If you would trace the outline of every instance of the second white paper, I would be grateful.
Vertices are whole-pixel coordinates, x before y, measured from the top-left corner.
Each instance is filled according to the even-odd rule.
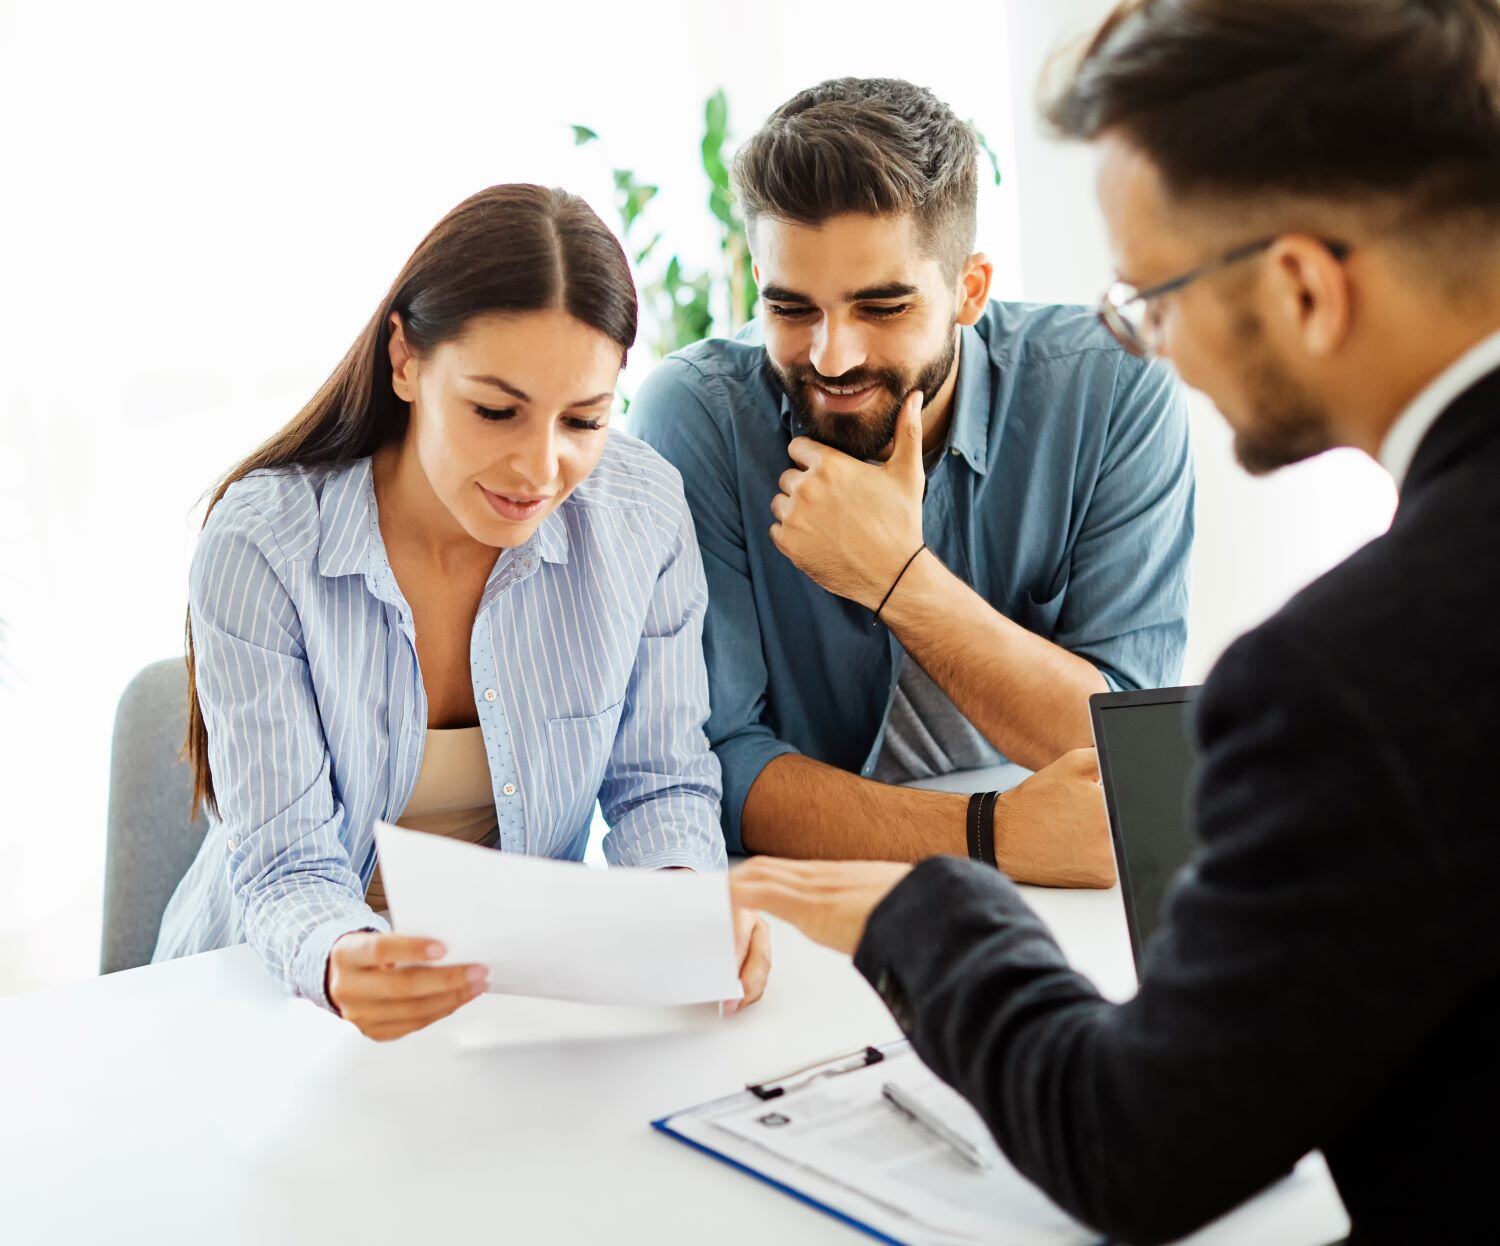
[[[637,1005],[688,1004],[741,998],[726,874],[614,868],[601,870],[579,864],[513,854],[380,823],[376,827],[377,852],[393,925],[399,932],[437,939],[447,945],[446,963],[483,963],[490,969],[490,992],[537,996],[591,1003]]]

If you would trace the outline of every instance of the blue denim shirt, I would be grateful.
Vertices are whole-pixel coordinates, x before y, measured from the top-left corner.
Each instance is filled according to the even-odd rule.
[[[944,563],[1006,617],[1095,664],[1114,689],[1160,686],[1177,681],[1185,645],[1188,565],[1193,529],[1194,484],[1184,402],[1170,372],[1132,357],[1082,308],[995,302],[975,326],[962,329],[960,368],[947,451],[930,476],[924,507],[924,538]],[[682,472],[710,589],[705,631],[711,710],[707,731],[724,773],[723,819],[729,851],[743,851],[739,821],[746,795],[767,762],[793,751],[865,776],[873,771],[900,667],[901,645],[866,609],[820,588],[773,547],[769,506],[788,461],[792,412],[752,324],[737,339],[702,341],[670,357],[646,380],[630,409],[634,430]]]

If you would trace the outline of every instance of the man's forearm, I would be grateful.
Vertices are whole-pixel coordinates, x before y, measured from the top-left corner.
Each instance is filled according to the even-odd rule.
[[[882,620],[894,631],[906,651],[945,692],[962,714],[1006,757],[1035,770],[1048,764],[1068,750],[1092,744],[1087,701],[1089,694],[1109,690],[1101,674],[1091,663],[1007,619],[945,567],[931,551],[922,553],[908,570],[882,612]]]
[[[748,851],[797,858],[913,861],[940,853],[966,854],[964,827],[967,798],[958,794],[918,790],[881,784],[800,755],[784,755],[769,762],[752,785],[744,805],[741,823],[742,841]]]

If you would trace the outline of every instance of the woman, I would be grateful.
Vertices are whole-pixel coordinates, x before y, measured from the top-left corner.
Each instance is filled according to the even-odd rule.
[[[484,967],[421,965],[444,954],[436,943],[389,933],[372,832],[377,819],[532,855],[581,860],[596,798],[611,826],[604,852],[615,866],[723,869],[719,771],[702,731],[709,707],[700,638],[707,589],[678,474],[639,441],[606,431],[619,371],[636,334],[636,293],[620,244],[583,201],[562,191],[510,184],[487,189],[458,206],[421,243],[343,362],[297,418],[227,476],[210,506],[192,568],[188,620],[189,756],[211,829],[164,915],[156,960],[247,940],[286,987],[338,1012],[375,1040],[399,1037],[447,1015],[485,989]],[[770,962],[763,923],[737,923],[746,1001],[759,998]]]

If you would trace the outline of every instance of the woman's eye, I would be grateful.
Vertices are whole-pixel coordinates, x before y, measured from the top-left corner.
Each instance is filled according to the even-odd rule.
[[[880,319],[889,319],[902,314],[909,310],[910,305],[904,305],[890,306],[871,306],[866,309],[869,314]]]
[[[496,422],[513,418],[516,413],[515,408],[495,409],[477,405],[474,408],[479,417],[487,421]]]
[[[598,419],[591,420],[577,419],[571,419],[567,421],[568,426],[577,431],[598,431],[604,427],[602,421]]]

